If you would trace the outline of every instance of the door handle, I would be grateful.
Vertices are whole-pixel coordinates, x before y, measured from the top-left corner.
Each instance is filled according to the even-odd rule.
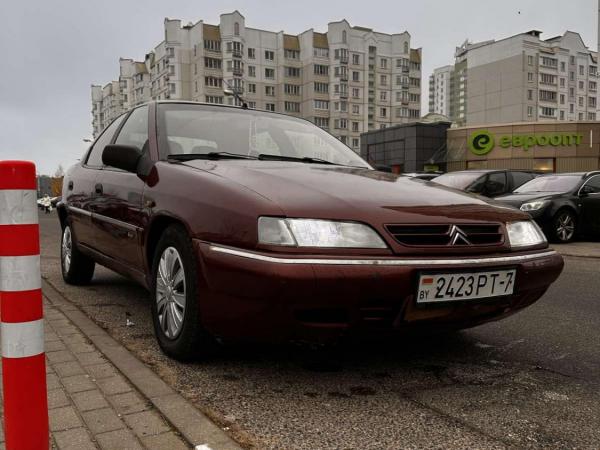
[[[97,183],[95,186],[95,193],[98,194],[102,194],[103,192],[103,187],[101,183]]]

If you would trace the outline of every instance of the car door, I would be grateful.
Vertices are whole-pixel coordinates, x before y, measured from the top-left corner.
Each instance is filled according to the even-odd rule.
[[[96,178],[95,185],[96,198],[92,206],[92,223],[98,242],[98,250],[119,264],[138,271],[142,269],[142,232],[145,221],[142,203],[142,195],[145,184],[135,173],[131,173],[105,165]],[[131,145],[148,152],[148,106],[143,106],[133,110],[127,117],[113,144]]]
[[[67,204],[73,232],[77,242],[96,250],[96,241],[91,221],[92,205],[95,199],[95,180],[103,166],[101,156],[104,146],[111,142],[117,130],[124,119],[124,114],[113,121],[95,141],[85,156],[81,165],[75,170],[68,174],[66,193],[63,195]]]
[[[580,197],[579,202],[581,206],[581,214],[580,214],[583,231],[587,233],[600,234],[600,175],[594,175],[586,181],[580,190]],[[585,190],[585,194],[581,193]]]

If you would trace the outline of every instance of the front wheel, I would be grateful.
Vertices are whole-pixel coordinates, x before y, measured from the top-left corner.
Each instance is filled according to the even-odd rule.
[[[574,213],[568,210],[560,210],[555,216],[552,223],[551,236],[554,241],[561,243],[567,243],[572,241],[575,237],[577,220]]]
[[[61,242],[61,269],[63,278],[66,283],[76,285],[83,285],[87,284],[92,280],[95,268],[95,262],[90,258],[79,251],[73,235],[71,224],[67,223],[63,230]]]
[[[155,252],[152,270],[152,283],[151,296],[153,322],[156,336],[161,349],[170,356],[179,360],[189,360],[201,355],[206,356],[214,351],[215,343],[201,326],[199,310],[197,262],[192,250],[192,243],[184,228],[176,224],[166,229],[160,239]]]

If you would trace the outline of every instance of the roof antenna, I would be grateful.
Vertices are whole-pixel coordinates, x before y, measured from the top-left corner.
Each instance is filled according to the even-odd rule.
[[[224,94],[227,96],[233,96],[237,101],[241,103],[241,107],[245,110],[248,109],[248,105],[246,101],[241,97],[241,93],[239,89],[235,87],[232,87],[228,81],[224,79],[225,80],[223,80],[226,85],[226,86],[223,90]]]

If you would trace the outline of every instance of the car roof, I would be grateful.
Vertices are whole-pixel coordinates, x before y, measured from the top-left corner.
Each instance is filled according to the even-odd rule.
[[[473,173],[478,173],[482,174],[486,173],[503,172],[516,172],[537,173],[541,173],[541,172],[533,170],[521,169],[474,169],[470,170],[464,170],[458,171],[448,172],[448,174]]]

